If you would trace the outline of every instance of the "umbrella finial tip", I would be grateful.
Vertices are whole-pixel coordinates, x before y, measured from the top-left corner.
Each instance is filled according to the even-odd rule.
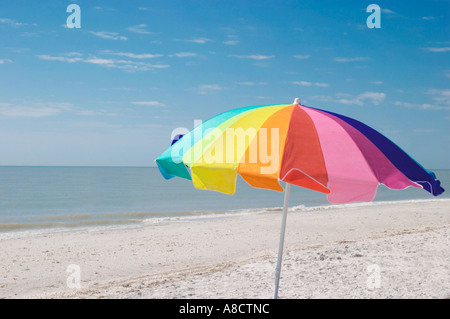
[[[294,104],[300,105],[301,103],[301,102],[300,98],[295,98],[293,105]]]

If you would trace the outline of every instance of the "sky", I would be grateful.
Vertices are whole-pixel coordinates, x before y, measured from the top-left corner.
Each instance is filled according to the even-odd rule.
[[[172,132],[179,128],[193,129],[195,121],[204,121],[222,112],[243,106],[292,103],[295,97],[301,98],[302,104],[335,112],[360,120],[388,137],[426,168],[449,168],[450,122],[450,1],[361,1],[275,1],[220,0],[108,1],[59,1],[5,0],[0,2],[0,165],[75,166],[155,166],[154,160],[170,145]],[[365,11],[371,3],[380,6],[380,28],[368,28],[367,19],[373,13]],[[80,20],[69,18],[75,12],[67,9],[72,3],[80,7]],[[80,28],[69,28],[70,23],[80,21]]]

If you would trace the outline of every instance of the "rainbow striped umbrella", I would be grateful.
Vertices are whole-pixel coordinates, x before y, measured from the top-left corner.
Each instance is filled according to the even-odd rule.
[[[163,176],[168,179],[177,176],[192,180],[195,188],[212,190],[230,194],[235,192],[237,173],[251,186],[283,192],[280,180],[286,183],[284,207],[277,268],[275,298],[277,294],[285,227],[290,184],[299,186],[327,194],[328,201],[332,203],[345,203],[359,201],[373,201],[378,185],[383,184],[391,189],[404,189],[408,187],[422,188],[436,196],[444,191],[434,173],[426,170],[401,149],[386,137],[363,123],[342,115],[301,105],[298,99],[292,104],[254,106],[235,109],[218,115],[196,127],[166,150],[156,161]]]

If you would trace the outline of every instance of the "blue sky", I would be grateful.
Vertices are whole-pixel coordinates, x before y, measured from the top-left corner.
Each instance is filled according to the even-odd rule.
[[[53,1],[0,1],[0,165],[64,165],[153,166],[155,158],[169,146],[171,133],[177,127],[193,128],[195,120],[204,120],[229,109],[251,105],[291,103],[295,97],[301,97],[303,104],[336,112],[358,119],[385,134],[426,168],[449,168],[450,80],[450,44],[450,1],[254,1],[238,0],[180,1],[176,0],[154,1]],[[373,2],[381,7],[381,29],[368,29],[366,7]],[[67,6],[73,3],[81,7],[81,28],[67,29]]]

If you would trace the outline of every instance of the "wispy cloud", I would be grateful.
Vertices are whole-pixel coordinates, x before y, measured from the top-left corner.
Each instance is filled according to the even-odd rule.
[[[260,60],[264,60],[271,59],[275,57],[274,55],[269,56],[267,55],[262,55],[258,54],[256,55],[229,55],[229,57],[231,57],[243,59]]]
[[[442,130],[431,128],[416,128],[413,130],[415,133],[419,133],[421,134],[426,133],[424,134],[430,133],[434,133],[439,132]]]
[[[74,112],[76,115],[92,117],[93,116],[116,116],[117,114],[115,113],[103,110],[98,111],[90,110],[75,110]]]
[[[79,56],[73,57],[69,56],[65,55],[58,56],[42,55],[38,55],[38,58],[42,60],[56,61],[70,63],[75,63],[80,62],[97,65],[109,68],[115,68],[130,72],[139,71],[147,71],[157,69],[161,69],[170,67],[170,65],[164,64],[154,64],[143,62],[130,60],[106,58],[94,56],[84,57]]]
[[[335,57],[334,60],[336,62],[346,63],[347,62],[353,62],[366,61],[371,59],[367,57]]]
[[[358,105],[363,106],[368,102],[373,104],[378,105],[385,100],[386,94],[382,92],[364,92],[357,95],[348,94],[344,93],[338,93],[333,96],[322,95],[314,96],[309,96],[308,99],[315,100],[323,102],[335,102],[343,104],[352,105]]]
[[[238,40],[227,40],[223,42],[223,44],[228,45],[236,45],[240,43],[240,41]]]
[[[162,107],[166,106],[165,104],[157,101],[135,101],[130,103],[134,105],[145,106],[158,107]]]
[[[49,102],[47,103],[30,103],[22,104],[4,103],[0,103],[0,116],[11,117],[23,117],[34,118],[54,116],[64,111],[70,110],[74,106],[69,103],[59,103]]]
[[[360,105],[362,106],[367,101],[375,105],[379,105],[385,98],[386,94],[382,92],[364,92],[355,96],[349,94],[345,94],[341,93],[336,94],[337,99],[335,101],[342,104],[349,104]]]
[[[119,40],[128,40],[128,38],[124,36],[122,36],[115,32],[108,32],[102,31],[98,32],[90,31],[88,32],[96,36],[104,39]]]
[[[426,51],[431,52],[446,52],[450,51],[450,47],[428,47],[423,49]]]
[[[95,64],[103,66],[109,68],[115,68],[120,69],[131,72],[136,71],[145,71],[157,69],[168,68],[170,65],[162,64],[153,64],[128,60],[116,60],[112,59],[92,58],[83,60],[83,62],[91,64]]]
[[[379,85],[383,84],[383,82],[381,81],[371,81],[368,83]]]
[[[150,53],[143,54],[139,54],[127,52],[114,52],[107,50],[102,52],[111,55],[122,56],[130,58],[139,59],[149,59],[161,57],[164,55],[160,54],[148,54]]]
[[[191,39],[175,39],[176,41],[180,41],[193,43],[204,44],[208,42],[210,42],[213,40],[206,38],[195,38]]]
[[[312,56],[310,55],[294,55],[293,57],[296,59],[308,59]]]
[[[109,7],[107,8],[99,6],[95,6],[94,9],[101,11],[117,11],[117,9],[115,8]]]
[[[12,63],[13,61],[9,59],[0,59],[0,64]]]
[[[213,93],[217,93],[218,91],[223,90],[223,87],[213,84],[208,84],[204,85],[199,85],[197,89],[199,93],[199,94],[204,95]]]
[[[59,56],[41,55],[37,55],[38,58],[42,60],[58,61],[62,62],[73,63],[78,62],[84,60],[81,58],[77,57]]]
[[[255,86],[266,85],[269,83],[265,82],[237,82],[237,84],[247,86]]]
[[[400,101],[396,101],[395,103],[394,101],[394,105],[403,107],[408,108],[414,109],[431,110],[446,110],[450,109],[450,108],[448,105],[447,107],[443,106],[426,103],[419,104]]]
[[[12,19],[8,18],[0,18],[0,23],[9,25],[14,27],[18,27],[23,26],[28,24],[24,23],[18,22]]]
[[[145,24],[141,24],[133,26],[127,28],[128,31],[140,34],[152,34],[154,33],[147,30],[146,31],[147,25]]]
[[[188,57],[197,57],[198,55],[197,53],[189,52],[178,52],[180,53],[175,53],[168,56],[170,57],[185,58]]]
[[[83,62],[92,64],[107,65],[114,64],[115,62],[116,61],[112,59],[94,58],[90,58],[82,60]]]
[[[450,89],[429,89],[426,93],[434,96],[431,98],[438,104],[443,105],[450,106]]]
[[[240,43],[238,35],[230,34],[226,36],[228,39],[222,42],[223,44],[228,45],[236,45]],[[221,29],[225,31],[229,31],[233,32],[235,30],[231,29],[223,28]]]
[[[73,122],[69,124],[72,127],[77,127],[96,128],[118,128],[123,126],[119,124],[114,124],[105,122],[97,121],[85,121],[83,122]]]
[[[426,21],[436,20],[436,17],[432,16],[425,16],[420,18],[422,19],[420,20],[428,20]]]
[[[385,8],[384,8],[380,10],[384,13],[390,14],[394,14],[397,13],[389,9]]]
[[[306,86],[308,87],[313,86],[324,87],[328,87],[329,85],[328,83],[324,83],[318,82],[315,83],[307,81],[292,81],[291,84],[302,86]]]

